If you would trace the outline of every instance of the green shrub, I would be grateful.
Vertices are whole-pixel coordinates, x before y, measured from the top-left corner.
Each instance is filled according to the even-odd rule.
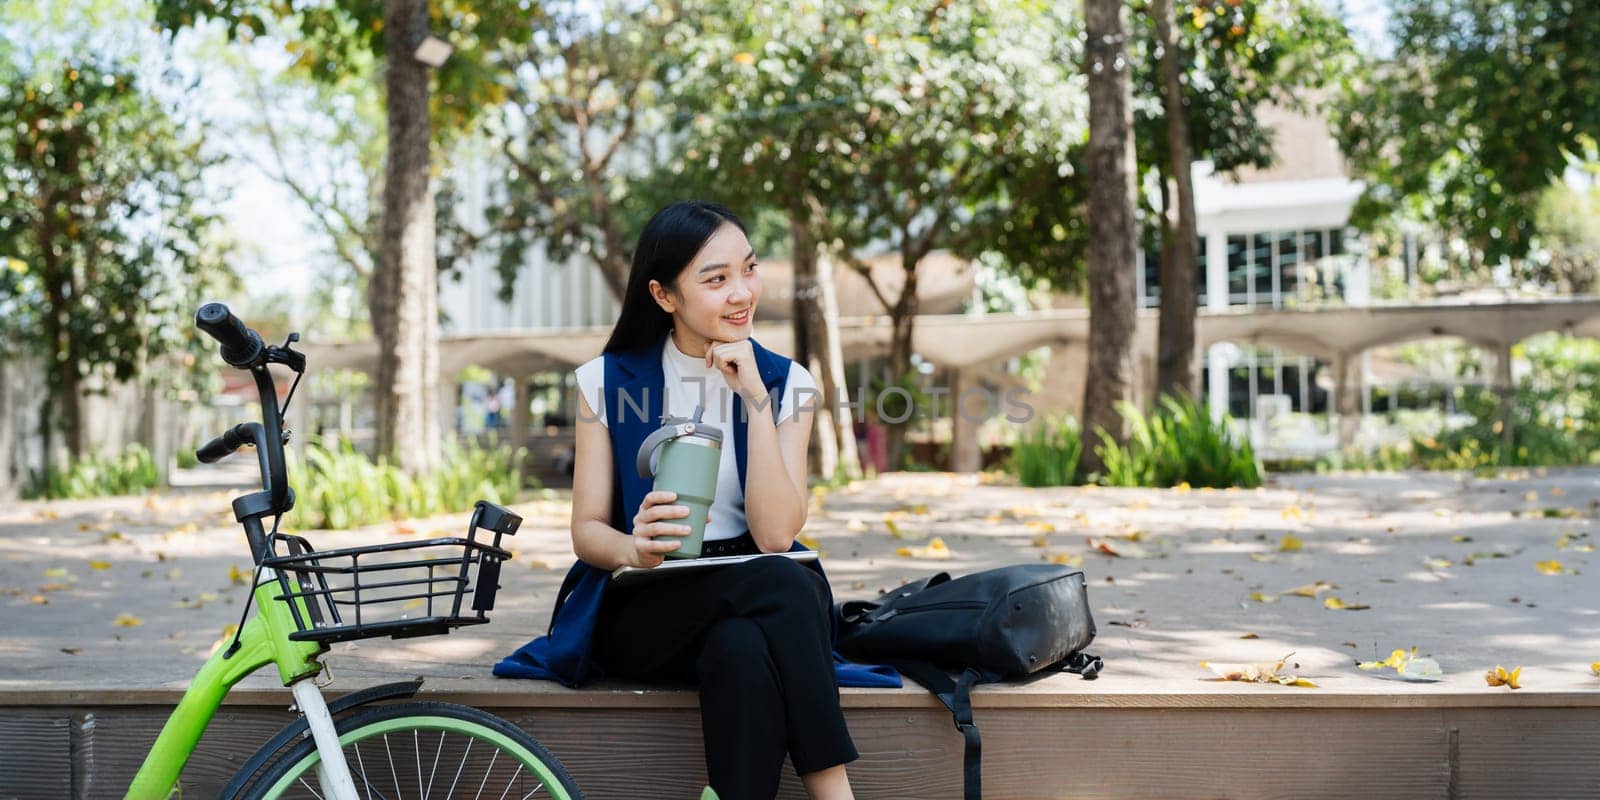
[[[149,451],[140,445],[134,443],[115,455],[93,454],[69,461],[64,467],[52,467],[46,474],[32,473],[24,492],[25,499],[58,499],[98,497],[141,493],[160,485],[159,472]]]
[[[516,502],[519,489],[517,464],[527,455],[525,450],[498,444],[461,446],[448,441],[440,467],[433,472],[414,478],[381,459],[376,462],[356,451],[346,442],[334,450],[309,444],[303,460],[290,456],[289,475],[296,492],[296,506],[289,516],[289,524],[295,528],[347,529],[389,520],[468,510],[479,499],[505,504]]]
[[[1196,487],[1256,487],[1262,481],[1260,464],[1248,440],[1236,438],[1224,420],[1214,421],[1207,407],[1188,396],[1162,396],[1156,410],[1148,416],[1130,404],[1121,404],[1118,409],[1128,424],[1130,434],[1125,444],[1113,442],[1103,429],[1098,431],[1102,443],[1097,449],[1106,470],[1098,477],[1103,484],[1114,486],[1170,487],[1183,482]]]
[[[1007,465],[1007,470],[1017,477],[1021,486],[1032,487],[1079,485],[1084,482],[1078,470],[1083,445],[1081,432],[1076,421],[1067,415],[1041,418],[1029,431],[1019,436],[1013,444]]]

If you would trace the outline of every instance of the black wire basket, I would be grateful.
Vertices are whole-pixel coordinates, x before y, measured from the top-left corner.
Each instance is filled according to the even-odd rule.
[[[443,634],[456,627],[486,623],[495,600],[501,564],[512,554],[500,546],[502,536],[516,533],[522,518],[509,510],[486,501],[477,502],[465,538],[453,537],[316,551],[304,537],[276,533],[272,539],[274,555],[262,561],[261,567],[274,569],[282,592],[276,599],[287,601],[298,630],[288,638],[326,643],[377,637],[406,638]],[[479,541],[479,530],[493,534],[492,542]]]

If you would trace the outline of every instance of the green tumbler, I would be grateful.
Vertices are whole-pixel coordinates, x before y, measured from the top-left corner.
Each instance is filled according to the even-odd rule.
[[[653,490],[676,492],[675,504],[687,506],[691,512],[687,518],[671,520],[674,524],[688,524],[692,531],[681,539],[681,547],[666,554],[666,558],[696,558],[701,555],[708,513],[714,501],[721,459],[723,434],[720,428],[702,422],[703,407],[697,406],[692,419],[662,417],[663,426],[646,438],[637,454],[637,470],[641,478],[654,477]]]

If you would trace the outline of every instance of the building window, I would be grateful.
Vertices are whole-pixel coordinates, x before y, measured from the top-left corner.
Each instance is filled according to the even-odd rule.
[[[1160,272],[1161,254],[1160,243],[1158,240],[1153,246],[1141,252],[1139,256],[1141,260],[1138,275],[1140,280],[1137,288],[1139,300],[1139,307],[1158,307],[1160,303]],[[1206,245],[1206,237],[1202,236],[1198,238],[1195,283],[1197,306],[1203,307],[1207,300],[1206,266],[1207,262]]]
[[[1299,244],[1300,235],[1297,231],[1279,232],[1276,247],[1276,265],[1277,285],[1274,295],[1273,307],[1281,307],[1299,298],[1298,290],[1299,282],[1299,266],[1301,259]]]
[[[1249,300],[1249,306],[1270,305],[1274,297],[1274,277],[1272,269],[1272,246],[1273,238],[1271,234],[1259,233],[1252,236],[1250,275],[1250,283],[1252,294]]]
[[[1249,300],[1248,268],[1249,264],[1246,236],[1230,235],[1227,239],[1227,269],[1229,300],[1230,305],[1247,304]]]

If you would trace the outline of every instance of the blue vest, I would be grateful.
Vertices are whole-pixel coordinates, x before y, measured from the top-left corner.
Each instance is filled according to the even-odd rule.
[[[614,486],[611,525],[631,535],[632,519],[654,482],[625,467],[634,463],[639,446],[658,426],[664,411],[665,379],[661,364],[665,337],[658,344],[634,352],[604,355],[604,402],[612,449]],[[591,659],[591,644],[604,592],[610,581],[608,572],[578,560],[572,566],[559,589],[547,635],[536,638],[499,662],[492,670],[496,676],[555,680],[575,688],[592,679],[605,677]],[[899,687],[903,684],[897,672],[888,666],[848,663],[835,650],[833,659],[839,686]],[[762,347],[751,339],[758,372],[772,400],[772,413],[776,414],[785,389],[791,361]],[[742,397],[734,394],[733,436],[738,474],[743,487],[747,461],[747,414]],[[830,633],[837,640],[839,613],[833,603],[830,586],[827,593],[831,612]],[[828,584],[819,559],[808,563]],[[796,541],[790,550],[808,549]]]

